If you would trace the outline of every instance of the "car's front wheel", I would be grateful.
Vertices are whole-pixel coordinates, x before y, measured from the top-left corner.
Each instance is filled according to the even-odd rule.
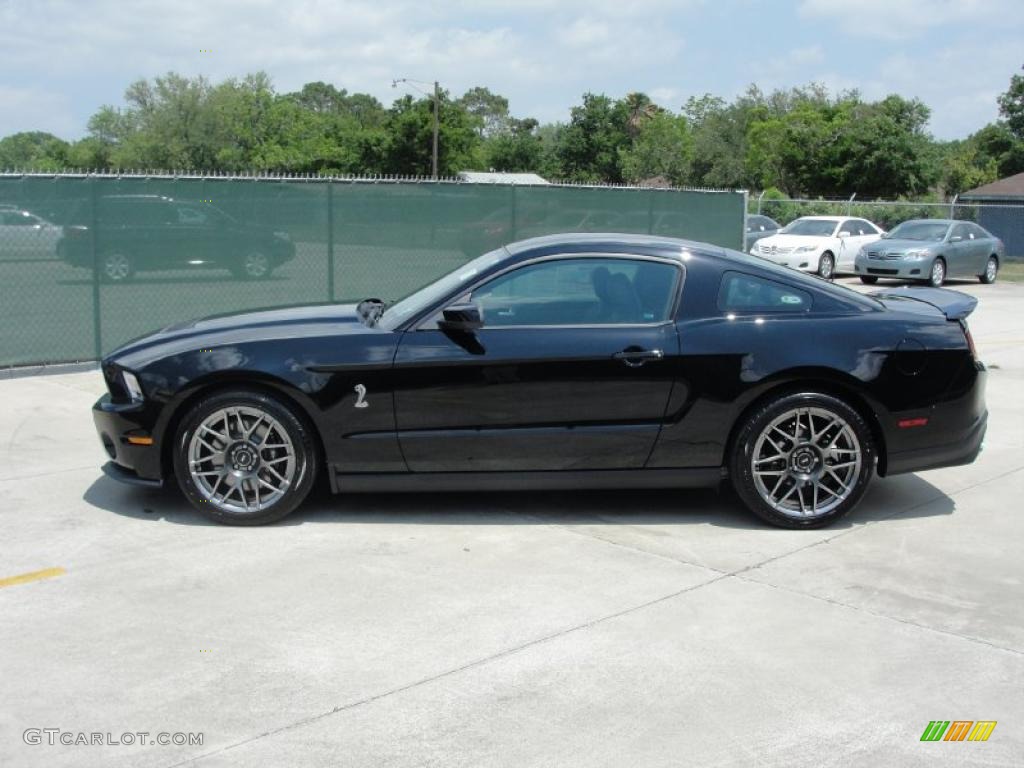
[[[820,277],[827,280],[834,278],[835,264],[834,255],[829,252],[824,252],[820,258],[817,272]]]
[[[946,275],[946,263],[940,256],[933,261],[929,274],[927,283],[932,287],[941,287],[945,281]]]
[[[860,500],[875,469],[876,455],[869,427],[857,411],[838,398],[820,393],[793,393],[778,396],[766,402],[747,418],[741,427],[732,452],[730,471],[733,485],[746,506],[760,518],[776,526],[788,528],[816,528],[829,525],[849,512]]]
[[[316,441],[311,429],[292,409],[276,398],[259,391],[238,390],[217,393],[201,400],[186,414],[177,431],[173,452],[174,468],[178,483],[189,500],[200,512],[216,522],[239,525],[260,525],[280,520],[299,506],[313,486],[317,469]]]
[[[135,274],[135,264],[130,254],[121,250],[111,250],[100,255],[100,275],[103,281],[113,283],[129,281]]]

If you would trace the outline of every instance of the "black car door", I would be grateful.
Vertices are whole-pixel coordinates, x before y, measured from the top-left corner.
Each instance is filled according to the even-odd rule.
[[[569,256],[540,260],[499,274],[460,299],[474,301],[483,311],[484,326],[473,333],[440,331],[434,316],[403,335],[396,357],[396,424],[403,453],[411,471],[504,471],[642,468],[656,440],[672,386],[678,340],[672,318],[682,276],[681,264],[639,257]]]

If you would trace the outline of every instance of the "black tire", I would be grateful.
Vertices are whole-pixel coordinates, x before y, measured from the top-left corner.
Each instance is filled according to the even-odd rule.
[[[261,391],[239,389],[215,393],[202,399],[192,407],[182,420],[175,435],[173,449],[173,462],[176,479],[184,494],[196,509],[215,522],[236,525],[256,526],[275,522],[287,516],[301,504],[315,483],[319,461],[317,442],[313,429],[306,420],[278,399]],[[189,471],[189,448],[192,436],[205,419],[224,409],[238,407],[260,411],[272,417],[287,434],[295,455],[291,483],[279,498],[268,506],[251,512],[227,511],[212,503],[209,496],[199,487]]]
[[[862,275],[859,280],[864,284],[869,285],[873,285],[877,283],[879,278],[876,276],[872,276]]]
[[[946,263],[942,257],[938,257],[933,262],[929,270],[929,276],[926,280],[929,286],[937,288],[942,286],[946,279]]]
[[[850,512],[859,502],[875,471],[877,455],[868,424],[855,409],[834,396],[816,392],[789,392],[771,397],[746,416],[735,441],[730,458],[730,474],[733,486],[745,505],[762,520],[778,527],[793,529],[810,529],[828,526]],[[844,434],[844,443],[846,434],[855,439],[860,451],[860,464],[845,470],[851,491],[836,503],[840,495],[833,493],[834,499],[827,497],[817,481],[805,482],[790,478],[780,478],[787,472],[777,472],[763,484],[780,482],[780,494],[787,490],[787,482],[795,486],[800,499],[800,509],[804,509],[804,499],[812,494],[815,505],[821,499],[822,513],[803,516],[797,510],[790,513],[770,504],[758,488],[754,475],[754,453],[763,433],[767,432],[785,447],[786,443],[772,427],[772,423],[794,411],[804,410],[804,418],[808,418],[806,409],[811,409],[821,428],[828,413],[841,421],[837,428],[850,430]],[[820,478],[836,490],[842,487],[829,479],[823,465],[841,463],[842,457],[850,454],[846,451],[835,446],[820,454],[818,463],[810,465],[812,474],[820,471]],[[807,443],[796,438],[789,443],[787,458],[779,460],[788,470],[806,449]],[[819,434],[820,439],[827,441],[833,435],[826,426]],[[794,438],[800,434],[799,424],[793,431]],[[781,501],[795,504],[792,496]],[[786,425],[793,423],[784,421],[782,426],[787,436]],[[770,469],[776,465],[760,463]],[[835,505],[829,509],[826,501]]]
[[[123,250],[118,249],[105,251],[99,255],[98,271],[101,281],[108,283],[120,283],[129,281],[134,277],[136,269],[134,260],[130,254]]]
[[[995,282],[998,276],[999,264],[998,258],[994,255],[989,257],[986,266],[986,271],[977,277],[982,284],[991,284]]]

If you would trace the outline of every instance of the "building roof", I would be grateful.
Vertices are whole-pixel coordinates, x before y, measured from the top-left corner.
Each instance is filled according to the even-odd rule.
[[[531,173],[481,172],[463,171],[458,174],[458,178],[462,181],[472,183],[479,183],[525,185],[549,185],[548,181],[537,174]]]
[[[1019,173],[985,185],[961,194],[960,199],[1011,199],[1018,198],[1024,200],[1024,173]]]

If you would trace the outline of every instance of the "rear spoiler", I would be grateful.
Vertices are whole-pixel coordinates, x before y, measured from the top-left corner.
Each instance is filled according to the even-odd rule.
[[[879,299],[894,298],[911,299],[931,305],[943,313],[948,320],[963,320],[974,311],[978,303],[978,299],[962,292],[939,288],[920,288],[900,287],[870,292],[869,296]]]

